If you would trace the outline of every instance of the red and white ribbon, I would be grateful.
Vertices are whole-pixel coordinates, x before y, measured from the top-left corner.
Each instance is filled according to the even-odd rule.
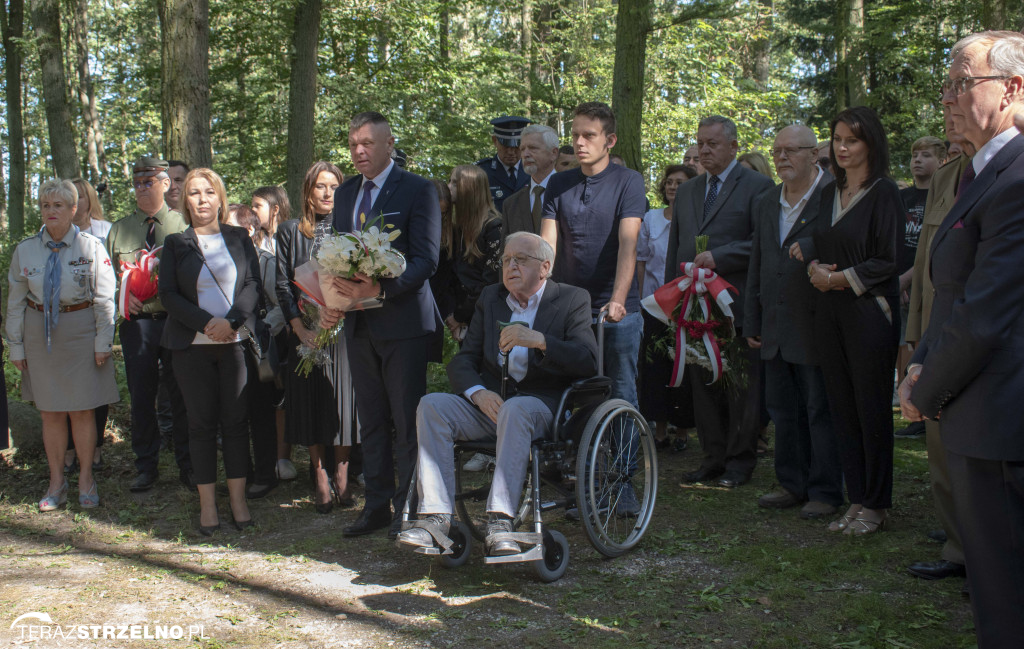
[[[118,299],[118,308],[123,318],[130,320],[131,316],[128,305],[128,295],[134,295],[140,302],[155,296],[158,291],[157,281],[155,275],[159,262],[158,253],[162,250],[162,246],[150,250],[143,251],[139,254],[136,263],[121,262],[122,269],[121,284]]]
[[[701,339],[711,364],[712,384],[721,378],[724,368],[719,346],[713,331],[718,325],[712,322],[711,299],[715,301],[724,315],[732,320],[731,304],[735,301],[728,291],[736,292],[735,288],[710,269],[697,267],[691,261],[680,265],[683,274],[680,278],[662,286],[641,302],[643,308],[654,317],[668,325],[672,325],[672,314],[677,306],[682,302],[675,324],[675,356],[670,385],[675,388],[681,384],[685,371],[687,339]],[[686,320],[694,299],[699,307],[703,319],[699,321]]]

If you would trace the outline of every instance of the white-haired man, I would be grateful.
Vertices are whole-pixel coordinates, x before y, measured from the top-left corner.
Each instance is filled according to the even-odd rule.
[[[551,429],[560,395],[572,381],[596,374],[597,344],[591,327],[590,296],[584,289],[549,281],[555,253],[548,243],[533,233],[519,232],[507,237],[502,258],[502,283],[491,285],[482,292],[462,348],[446,368],[455,394],[433,393],[421,398],[417,411],[419,520],[397,537],[400,543],[416,547],[433,547],[448,536],[454,506],[455,472],[452,448],[456,441],[495,440],[497,445],[493,479],[487,503],[490,520],[485,546],[489,557],[520,553],[518,542],[507,539],[525,479],[531,442],[544,436]],[[502,377],[501,355],[507,353],[508,375],[505,398],[500,397]],[[499,330],[497,323],[516,322]]]
[[[539,234],[543,203],[548,181],[554,173],[554,169],[559,153],[559,139],[553,128],[543,125],[531,124],[522,131],[520,148],[523,167],[531,179],[528,184],[507,198],[502,206],[503,218],[503,236],[516,232],[523,231]]]
[[[978,151],[962,174],[955,202],[932,239],[929,270],[935,291],[928,328],[915,352],[900,394],[904,415],[911,420],[931,419],[939,422],[962,540],[979,649],[1019,647],[1024,636],[1024,469],[1024,424],[1019,411],[1020,394],[1024,393],[1024,269],[1019,254],[1024,245],[1024,137],[1014,125],[1014,115],[1024,108],[1024,36],[1016,32],[991,31],[970,35],[954,45],[952,63],[941,96],[955,127]]]

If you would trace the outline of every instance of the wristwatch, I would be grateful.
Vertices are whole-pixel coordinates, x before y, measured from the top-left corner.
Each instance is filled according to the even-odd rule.
[[[229,324],[233,330],[237,331],[243,326],[244,322],[240,319],[236,318],[231,318],[233,319],[228,319]]]

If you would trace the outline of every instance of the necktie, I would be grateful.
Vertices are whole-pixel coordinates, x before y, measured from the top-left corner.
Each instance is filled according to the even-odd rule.
[[[956,194],[956,200],[959,200],[976,176],[976,173],[972,162],[968,164],[961,177]]]
[[[540,225],[543,203],[542,197],[545,190],[543,186],[538,185],[533,188],[532,192],[534,197],[534,203],[532,209],[532,218],[534,226],[534,233],[539,233],[540,229]]]
[[[364,190],[360,205],[359,212],[354,229],[354,231],[358,231],[362,229],[363,225],[370,219],[370,210],[372,206],[371,190],[375,188],[373,181],[367,180],[363,186]]]
[[[155,245],[155,228],[158,220],[152,216],[145,218],[145,222],[149,227],[145,239],[147,250],[152,250]]]
[[[517,179],[515,166],[514,166],[509,169],[510,186],[515,187]]]
[[[43,296],[44,316],[44,332],[46,337],[48,354],[51,347],[51,329],[57,325],[59,313],[61,281],[61,267],[59,253],[61,249],[68,246],[62,241],[47,241],[46,246],[52,251],[47,260],[44,278]]]
[[[703,220],[707,219],[713,207],[715,200],[717,199],[719,178],[714,175],[710,177],[710,183],[708,192],[704,203],[703,214]]]

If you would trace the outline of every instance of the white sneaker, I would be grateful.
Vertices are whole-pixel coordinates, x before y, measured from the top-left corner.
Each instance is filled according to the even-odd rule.
[[[297,472],[292,462],[288,459],[279,459],[276,466],[276,471],[277,477],[281,480],[294,480],[297,476]]]
[[[494,463],[494,459],[489,456],[481,453],[477,453],[463,465],[463,470],[471,472],[480,472],[485,470],[490,465]]]

